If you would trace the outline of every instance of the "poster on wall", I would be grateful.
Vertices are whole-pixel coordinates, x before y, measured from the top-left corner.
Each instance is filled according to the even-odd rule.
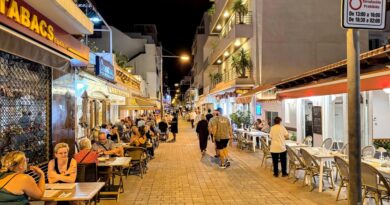
[[[322,134],[322,107],[320,106],[314,106],[312,107],[313,117],[313,133],[318,134]]]

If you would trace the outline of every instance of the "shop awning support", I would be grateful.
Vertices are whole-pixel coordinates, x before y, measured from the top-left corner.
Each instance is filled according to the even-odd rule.
[[[359,38],[359,31],[356,29],[348,29],[347,34],[347,66],[348,88],[348,126],[349,160],[349,182],[348,197],[350,205],[358,205],[362,204],[361,185],[361,129],[360,116],[361,118],[360,109],[360,63],[359,57],[360,53]]]

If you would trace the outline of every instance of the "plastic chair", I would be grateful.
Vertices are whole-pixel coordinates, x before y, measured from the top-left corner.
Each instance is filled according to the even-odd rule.
[[[374,146],[366,146],[362,148],[361,153],[363,157],[374,157],[375,155],[375,153],[376,151]]]
[[[348,162],[342,158],[337,156],[334,157],[336,166],[339,171],[341,180],[339,187],[339,189],[336,197],[336,201],[338,201],[340,193],[342,188],[345,187],[346,187],[348,191],[349,187],[349,169]]]
[[[328,150],[330,150],[332,148],[333,144],[333,139],[331,138],[327,138],[322,142],[321,147],[322,147]]]
[[[363,203],[364,204],[366,198],[369,197],[374,197],[376,205],[383,204],[382,198],[383,196],[388,197],[390,194],[390,188],[388,183],[385,177],[375,168],[370,165],[363,162],[361,166],[362,179],[363,195],[364,198]]]

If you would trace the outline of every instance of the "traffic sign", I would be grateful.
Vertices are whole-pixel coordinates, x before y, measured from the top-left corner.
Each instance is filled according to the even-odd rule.
[[[368,29],[378,29],[380,30],[385,28],[386,22],[385,23],[386,17],[386,0],[343,0],[342,19],[342,26],[345,28]]]

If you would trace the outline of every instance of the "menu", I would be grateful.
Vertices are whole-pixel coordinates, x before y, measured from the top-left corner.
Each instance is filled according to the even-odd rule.
[[[314,106],[312,107],[313,117],[313,133],[320,134],[322,134],[322,107],[320,106]]]

